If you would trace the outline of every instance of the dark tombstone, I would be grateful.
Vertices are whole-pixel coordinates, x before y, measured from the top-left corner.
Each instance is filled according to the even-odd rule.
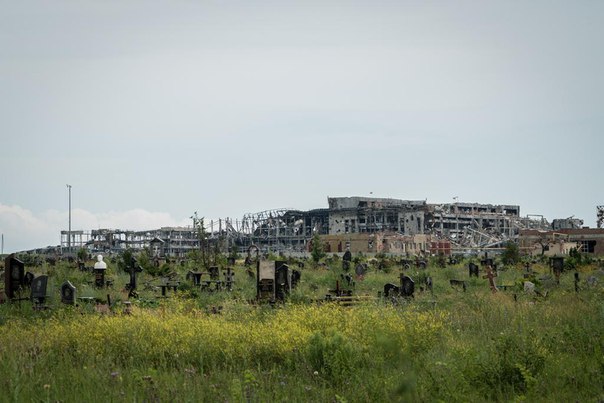
[[[78,261],[78,269],[81,271],[86,271],[85,262],[82,261]]]
[[[407,259],[403,259],[401,262],[402,269],[405,270],[410,270],[411,268],[411,262]]]
[[[142,269],[135,258],[133,256],[128,264],[127,270],[129,274],[129,283],[126,284],[126,288],[129,292],[128,294],[128,298],[136,297],[137,295],[136,289],[137,285],[137,281],[136,276],[137,273],[142,272]]]
[[[44,303],[46,298],[47,285],[48,279],[48,275],[42,275],[37,277],[32,281],[31,292],[31,300],[34,304],[39,305]]]
[[[556,279],[557,284],[561,283],[560,282],[560,277],[562,273],[564,266],[564,258],[562,257],[554,257],[550,258],[550,266],[553,270],[554,275]]]
[[[469,276],[470,278],[473,277],[473,276],[478,278],[479,276],[479,266],[471,262],[470,262],[468,266],[469,270]]]
[[[232,288],[234,280],[234,274],[235,274],[229,266],[224,273],[223,272],[225,279],[225,283],[227,290],[232,291]]]
[[[203,274],[203,272],[197,272],[189,271],[186,276],[187,281],[188,280],[192,280],[194,286],[200,286],[201,284],[201,278]]]
[[[292,270],[291,283],[291,285],[292,289],[296,288],[296,287],[300,280],[301,276],[301,272],[297,270]]]
[[[406,275],[402,275],[401,278],[401,295],[406,298],[413,298],[414,296],[415,283],[414,282],[410,277]]]
[[[67,304],[74,305],[76,300],[76,287],[74,287],[68,280],[61,285],[61,302],[65,304]]]
[[[451,288],[457,289],[460,287],[462,288],[464,292],[466,291],[467,287],[466,282],[462,280],[452,279],[450,281]]]
[[[579,292],[579,274],[580,273],[576,272],[574,274],[574,280],[575,292]]]
[[[29,272],[26,272],[24,276],[23,282],[22,286],[25,288],[31,287],[32,282],[35,277],[33,273]]]
[[[433,292],[433,281],[431,277],[429,276],[425,279],[427,289],[431,292]]]
[[[284,301],[287,294],[291,293],[291,278],[288,265],[283,261],[275,261],[275,295],[277,300]]]
[[[384,284],[384,288],[383,293],[384,297],[397,297],[400,293],[400,288],[394,284],[390,283]]]
[[[427,262],[423,260],[420,260],[416,262],[416,266],[420,269],[426,269],[427,265]]]
[[[358,264],[357,264],[355,268],[355,272],[358,277],[361,277],[365,275],[366,273],[367,268],[365,264],[360,263]]]
[[[489,266],[493,267],[494,266],[494,262],[492,258],[486,258],[486,257],[480,261],[481,266],[485,267]]]
[[[5,258],[5,292],[7,299],[14,299],[17,292],[21,292],[24,281],[24,263],[17,258],[16,259],[14,253]]]
[[[350,268],[350,263],[352,260],[352,255],[350,251],[351,250],[346,250],[346,251],[343,256],[342,261],[343,266],[343,270],[348,271]]]
[[[227,260],[227,264],[230,266],[234,266],[236,262],[236,261],[235,257],[228,257]]]
[[[344,274],[341,274],[341,277],[344,282],[346,282],[346,283],[348,287],[354,287],[355,284],[354,281],[353,277],[348,273]]]
[[[212,280],[219,280],[220,278],[220,274],[219,267],[217,266],[211,266],[209,269],[209,273],[211,281]]]

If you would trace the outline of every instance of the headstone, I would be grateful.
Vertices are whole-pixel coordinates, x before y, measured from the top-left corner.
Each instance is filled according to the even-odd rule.
[[[236,262],[236,259],[233,257],[228,257],[227,260],[227,264],[230,266],[234,266]]]
[[[352,255],[350,251],[351,250],[346,250],[346,251],[343,256],[342,260],[343,266],[343,270],[348,271],[350,268],[350,263],[352,260]]]
[[[232,291],[232,288],[234,280],[234,276],[235,274],[229,266],[224,273],[223,272],[225,279],[225,283],[227,290]]]
[[[219,267],[217,266],[211,266],[210,268],[209,266],[209,271],[210,279],[213,280],[219,280],[220,278],[220,274]]]
[[[525,281],[524,284],[524,292],[527,293],[534,293],[535,291],[535,284],[529,281]]]
[[[470,278],[473,277],[473,276],[478,278],[479,276],[479,266],[475,264],[472,262],[470,262],[468,266],[469,270],[469,276]]]
[[[197,272],[189,271],[186,276],[187,281],[188,280],[192,280],[194,286],[200,286],[201,284],[201,278],[203,274],[203,272]]]
[[[9,300],[15,298],[17,293],[21,291],[24,280],[24,263],[14,256],[16,255],[12,254],[5,258],[5,292],[6,296]]]
[[[365,275],[366,273],[367,268],[365,264],[360,263],[358,264],[357,264],[355,268],[355,272],[358,277],[361,277]]]
[[[76,300],[76,287],[74,287],[68,280],[61,285],[61,302],[65,304],[67,304],[74,305]]]
[[[276,296],[275,294],[276,290],[275,283],[275,267],[268,262],[264,261],[260,262],[258,259],[257,264],[257,277],[257,297],[256,295],[257,300],[274,301]]]
[[[575,292],[578,292],[579,290],[579,281],[580,281],[579,277],[579,273],[577,272],[575,272],[574,275],[574,282]]]
[[[427,265],[427,262],[423,260],[419,260],[421,261],[416,262],[416,266],[420,269],[426,269]]]
[[[275,298],[281,301],[284,301],[286,296],[291,292],[291,278],[288,265],[280,261],[275,261]],[[278,263],[280,265],[277,267]]]
[[[292,270],[291,285],[292,289],[296,288],[296,287],[300,280],[301,276],[301,272],[297,270]]]
[[[41,304],[45,302],[46,296],[48,277],[47,275],[42,275],[37,277],[32,281],[31,292],[31,301],[37,304]]]
[[[404,297],[409,298],[413,298],[414,296],[414,292],[415,284],[413,280],[408,276],[404,274],[401,278],[401,295]]]
[[[390,283],[388,283],[384,285],[384,289],[383,293],[384,297],[395,297],[399,295],[400,293],[400,288],[394,284]]]
[[[560,277],[564,267],[564,258],[562,257],[553,257],[551,258],[550,259],[550,264],[556,279],[557,284],[561,283],[560,282]]]
[[[137,281],[136,274],[143,271],[136,259],[133,256],[128,264],[127,270],[129,273],[129,282],[126,286],[126,288],[129,292],[128,294],[128,298],[137,297],[136,287],[137,289]]]
[[[26,272],[24,276],[23,282],[22,285],[24,288],[29,287],[31,287],[32,282],[35,277],[33,273],[29,272]]]
[[[586,281],[587,281],[588,286],[593,287],[595,287],[598,283],[598,279],[597,277],[592,275],[593,276],[589,276]]]
[[[102,288],[105,284],[105,273],[107,268],[107,264],[103,261],[103,256],[99,254],[97,257],[97,261],[94,266],[95,282],[95,286],[99,288]]]

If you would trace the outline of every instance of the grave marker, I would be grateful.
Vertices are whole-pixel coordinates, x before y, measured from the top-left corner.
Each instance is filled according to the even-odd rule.
[[[5,293],[8,300],[14,299],[16,296],[16,294],[21,292],[24,281],[24,263],[17,258],[16,259],[14,253],[5,258]]]
[[[475,264],[472,262],[470,262],[468,266],[469,270],[469,276],[470,278],[474,276],[474,277],[478,278],[479,276],[479,266]]]
[[[105,273],[107,268],[107,264],[103,261],[103,256],[99,254],[97,257],[97,261],[94,266],[93,270],[95,275],[95,286],[98,288],[102,288],[105,284]]]
[[[494,280],[495,277],[497,277],[497,273],[493,270],[491,266],[487,266],[487,274],[483,276],[484,279],[488,279],[489,281],[489,285],[492,292],[492,293],[496,293],[498,290]]]
[[[72,285],[68,280],[61,285],[61,302],[65,304],[67,304],[74,305],[76,300],[76,287]]]
[[[48,275],[42,275],[37,277],[32,281],[31,290],[31,300],[34,304],[38,306],[44,303],[46,298],[47,285],[48,281]]]

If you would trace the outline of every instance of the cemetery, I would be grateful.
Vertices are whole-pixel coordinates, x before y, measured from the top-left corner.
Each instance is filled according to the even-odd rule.
[[[245,253],[222,254],[208,249],[181,259],[153,259],[148,252],[88,255],[84,259],[32,262],[19,255],[5,256],[0,271],[0,388],[3,401],[347,401],[598,401],[604,398],[604,287],[604,262],[576,252],[566,257],[525,256],[510,260],[506,254],[481,253],[475,256],[426,256],[414,259],[402,256],[316,253],[306,258],[264,254],[252,244]]]

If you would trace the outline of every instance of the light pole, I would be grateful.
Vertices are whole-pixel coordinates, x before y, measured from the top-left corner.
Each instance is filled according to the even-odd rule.
[[[68,184],[65,186],[67,186],[69,194],[69,210],[68,215],[69,213],[68,232],[68,252],[71,253],[71,190],[72,186]]]

